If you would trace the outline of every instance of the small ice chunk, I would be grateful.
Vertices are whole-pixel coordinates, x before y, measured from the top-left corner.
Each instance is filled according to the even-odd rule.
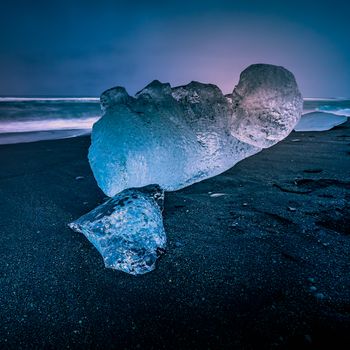
[[[321,293],[316,293],[315,295],[316,299],[321,300],[325,299],[326,298],[325,294]]]
[[[143,188],[132,188],[123,191],[88,213],[84,215],[75,221],[69,224],[70,228],[85,235],[88,240],[93,244],[102,256],[106,267],[123,271],[130,274],[136,275],[145,273],[153,270],[158,256],[165,248],[166,244],[166,237],[163,225],[162,212],[164,193],[158,185],[151,185]]]
[[[210,197],[216,198],[214,197],[219,197],[227,195],[226,193],[213,193],[209,195],[211,196]]]
[[[313,112],[311,113],[303,114],[299,122],[295,127],[294,130],[299,132],[304,131],[304,132],[311,131],[326,131],[331,129],[336,126],[344,123],[347,121],[347,117],[345,116],[336,115],[332,113],[318,112]]]

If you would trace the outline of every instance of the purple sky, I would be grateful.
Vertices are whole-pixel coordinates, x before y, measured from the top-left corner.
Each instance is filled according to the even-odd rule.
[[[73,1],[6,1],[1,2],[0,21],[0,96],[99,96],[102,91],[116,85],[123,85],[132,95],[152,80],[156,79],[176,85],[187,83],[192,80],[215,83],[226,93],[231,92],[239,77],[239,73],[248,65],[254,63],[270,63],[284,66],[294,72],[304,97],[350,97],[350,28],[348,21],[350,10],[350,2],[337,0],[327,1],[288,1],[274,0],[256,1],[252,0],[232,1],[209,0],[147,1]]]

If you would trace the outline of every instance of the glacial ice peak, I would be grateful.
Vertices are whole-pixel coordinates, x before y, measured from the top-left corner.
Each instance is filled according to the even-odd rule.
[[[125,88],[123,87],[118,86],[118,87],[111,88],[102,93],[100,97],[100,102],[102,111],[104,112],[108,109],[112,108],[114,105],[119,104],[124,104],[128,103],[131,98],[128,94]]]
[[[257,64],[249,67],[242,72],[240,79],[231,96],[225,96],[216,85],[192,82],[187,85],[172,88],[170,84],[153,81],[133,97],[129,96],[124,88],[118,87],[107,90],[101,96],[101,103],[104,114],[94,126],[92,132],[92,142],[89,152],[89,161],[98,184],[109,197],[125,189],[132,187],[140,187],[156,183],[166,190],[176,190],[220,173],[228,169],[241,160],[259,151],[276,143],[288,135],[300,118],[303,101],[292,73],[281,67],[263,64]]]
[[[137,98],[152,99],[162,99],[170,97],[171,93],[171,87],[169,83],[161,83],[161,82],[157,80],[153,80],[153,81],[140,91],[136,93],[135,97]]]
[[[206,98],[212,102],[215,102],[215,98],[221,100],[222,96],[222,92],[216,85],[210,84],[201,83],[196,81],[189,82],[189,84],[172,88],[172,95],[177,101],[181,101],[184,103],[197,103],[204,102]]]

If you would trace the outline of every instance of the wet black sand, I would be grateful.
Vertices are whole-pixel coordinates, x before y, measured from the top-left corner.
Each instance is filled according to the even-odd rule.
[[[137,277],[104,268],[101,257],[84,236],[69,230],[67,223],[89,211],[104,199],[93,178],[86,157],[89,137],[63,140],[0,146],[0,290],[0,348],[129,348],[222,349],[319,348],[327,343],[335,349],[343,341],[350,341],[350,122],[327,132],[292,133],[285,141],[248,159],[221,175],[166,196],[164,218],[169,247],[153,273]],[[208,192],[225,193],[225,196],[211,197]]]

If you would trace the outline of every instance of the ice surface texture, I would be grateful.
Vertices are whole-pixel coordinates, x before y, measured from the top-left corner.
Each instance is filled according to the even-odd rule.
[[[337,115],[332,113],[318,112],[313,112],[305,114],[301,117],[299,123],[295,127],[295,131],[324,131],[329,130],[338,125],[342,124],[346,122],[348,118],[345,116]]]
[[[281,67],[271,65],[257,64],[249,67],[241,73],[240,79],[232,94],[233,114],[233,120],[231,128],[231,133],[242,141],[255,146],[265,148],[272,146],[286,137],[293,129],[299,120],[302,112],[303,102],[302,97],[299,91],[293,74],[287,70]]]
[[[154,81],[131,98],[123,87],[115,87],[104,92],[100,99],[104,116],[94,124],[92,132],[92,143],[89,150],[89,161],[98,184],[105,194],[113,198],[71,224],[71,228],[84,234],[92,242],[102,255],[107,266],[133,274],[140,274],[153,270],[159,249],[164,249],[166,241],[160,209],[154,198],[155,194],[162,199],[161,190],[176,190],[223,172],[239,161],[256,153],[280,141],[290,133],[299,120],[302,110],[303,101],[293,75],[284,68],[262,64],[249,67],[241,73],[240,80],[231,95],[225,97],[216,85],[193,82],[187,85],[173,88],[169,85]],[[160,186],[150,190],[149,184],[156,184]]]
[[[263,64],[257,64],[249,67],[241,73],[240,80],[232,94],[225,97],[216,85],[193,82],[187,85],[173,88],[169,85],[154,81],[131,98],[123,87],[112,88],[101,95],[101,103],[104,114],[100,120],[94,124],[92,132],[92,142],[89,152],[89,161],[98,184],[107,196],[113,196],[126,188],[143,186],[156,183],[166,190],[176,190],[218,174],[230,168],[239,161],[258,152],[263,148],[271,146],[284,138],[291,132],[301,115],[303,101],[292,73],[281,67]]]
[[[134,275],[141,274],[151,271],[155,268],[155,262],[160,252],[165,249],[166,243],[166,236],[164,231],[161,211],[163,203],[164,193],[158,186],[152,185],[141,189],[135,188],[125,190],[80,218],[69,225],[73,230],[83,233],[91,243],[95,246],[102,256],[106,267],[120,270]]]

